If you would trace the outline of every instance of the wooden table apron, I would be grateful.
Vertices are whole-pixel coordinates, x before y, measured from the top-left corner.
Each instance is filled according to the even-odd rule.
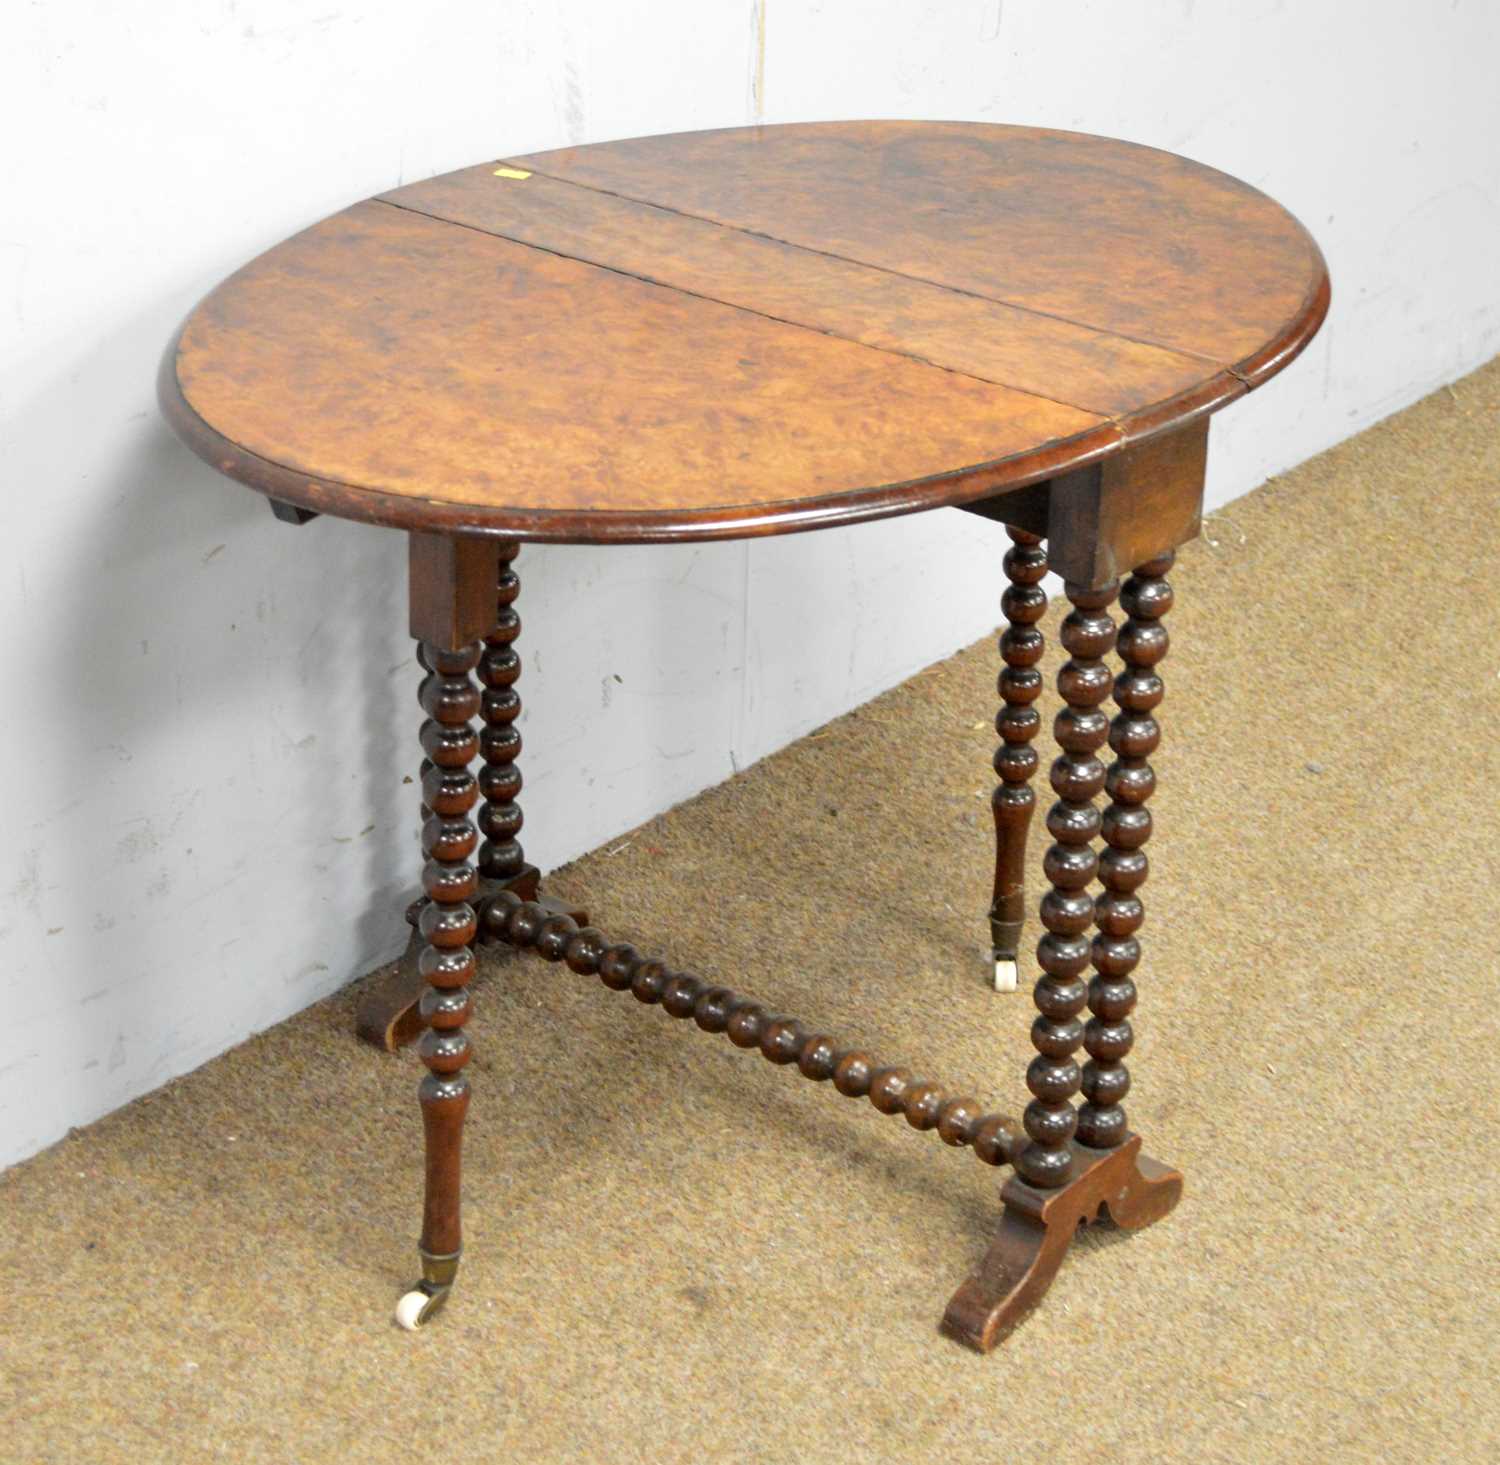
[[[996,1240],[942,1317],[950,1335],[987,1351],[1038,1303],[1080,1225],[1103,1217],[1139,1228],[1174,1207],[1182,1177],[1143,1155],[1124,1113],[1154,775],[1173,552],[1200,528],[1209,415],[1291,362],[1327,312],[1328,280],[1318,248],[1289,214],[1244,184],[1171,155],[1077,134],[971,124],[847,123],[680,134],[494,161],[355,205],[259,257],[201,303],[166,354],[158,387],[166,418],[204,460],[268,496],[278,517],[299,525],[327,512],[408,531],[411,627],[421,663],[423,892],[407,911],[415,931],[400,970],[361,1001],[360,1033],[387,1049],[418,1037],[427,1164],[419,1281],[397,1307],[403,1325],[421,1326],[448,1300],[461,1256],[460,1163],[476,942],[532,951],[926,1131],[994,1166],[1011,1166]],[[1013,970],[1025,921],[1024,850],[1035,799],[1045,573],[1061,575],[1067,597],[1049,809],[1028,1104],[1018,1122],[725,987],[619,944],[545,894],[521,847],[517,551],[523,541],[642,542],[792,532],[948,505],[1006,524],[991,936],[996,963]]]

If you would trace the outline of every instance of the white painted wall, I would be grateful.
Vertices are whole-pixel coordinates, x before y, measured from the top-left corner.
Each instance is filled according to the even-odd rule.
[[[298,531],[275,524],[260,500],[194,461],[156,418],[152,376],[165,339],[193,302],[228,271],[295,229],[361,196],[498,153],[755,120],[890,116],[1020,121],[1114,134],[1183,152],[1261,185],[1303,217],[1326,248],[1335,279],[1334,315],[1320,340],[1289,374],[1218,420],[1210,497],[1219,504],[1454,377],[1500,349],[1499,9],[1483,0],[1201,4],[1107,0],[539,0],[363,0],[314,6],[292,0],[15,0],[0,51],[0,462],[4,488],[0,902],[0,1165],[24,1155],[314,1000],[398,949],[401,899],[415,878],[413,665],[405,637],[400,536],[325,519]],[[725,776],[981,634],[997,620],[999,531],[951,510],[924,517],[750,545],[525,552],[527,848],[544,867],[566,860]]]

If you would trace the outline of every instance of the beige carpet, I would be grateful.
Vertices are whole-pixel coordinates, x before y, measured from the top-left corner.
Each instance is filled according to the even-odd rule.
[[[1127,1461],[1496,1459],[1498,967],[1500,783],[1500,361],[1230,506],[1180,558],[1176,586],[1131,1114],[1153,1153],[1187,1173],[1184,1204],[1145,1233],[1086,1232],[1040,1312],[999,1352],[981,1360],[935,1332],[947,1295],[983,1251],[996,1213],[997,1174],[940,1142],[555,966],[495,959],[481,984],[467,1187],[468,1259],[450,1311],[424,1335],[399,1334],[389,1309],[412,1268],[420,1169],[413,1054],[384,1059],[351,1038],[351,990],[0,1176],[0,1458],[7,1460]],[[1018,1112],[1030,1003],[989,993],[983,975],[994,648],[986,641],[554,878],[554,889],[587,900],[605,927]]]

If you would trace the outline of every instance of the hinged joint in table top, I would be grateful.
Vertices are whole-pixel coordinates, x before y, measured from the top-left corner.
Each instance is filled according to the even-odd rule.
[[[199,453],[227,473],[289,504],[404,527],[572,540],[698,538],[776,532],[974,500],[1078,468],[1223,405],[1289,362],[1327,309],[1327,278],[1315,245],[1291,216],[1248,186],[1169,154],[1080,135],[966,124],[861,123],[736,130],[605,144],[507,160],[460,171],[356,204],[253,261],[198,307],[163,367],[162,396],[170,418]]]

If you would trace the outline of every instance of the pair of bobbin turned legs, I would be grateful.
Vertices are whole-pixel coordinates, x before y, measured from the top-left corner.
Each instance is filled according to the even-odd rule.
[[[1180,1193],[1181,1177],[1141,1155],[1123,1113],[1140,928],[1153,777],[1148,758],[1160,739],[1153,713],[1163,692],[1155,667],[1165,653],[1170,553],[1142,565],[1123,585],[1065,587],[1072,606],[1060,636],[1068,657],[1057,677],[1065,705],[1053,727],[1061,755],[1054,761],[1042,925],[1028,1105],[1020,1127],[897,1067],[882,1067],[760,1004],[607,942],[576,913],[538,896],[537,875],[520,851],[518,680],[515,543],[413,545],[413,624],[438,626],[440,634],[421,637],[423,899],[413,908],[415,959],[407,971],[423,988],[414,1010],[392,1016],[390,988],[378,1028],[387,1047],[419,1030],[426,1162],[420,1280],[399,1302],[397,1321],[418,1328],[442,1306],[454,1283],[461,1251],[460,1190],[462,1128],[471,1096],[467,1076],[475,942],[486,938],[533,950],[744,1046],[908,1121],[994,1165],[1013,1164],[999,1234],[980,1268],[955,1294],[943,1319],[947,1331],[982,1351],[994,1346],[1041,1299],[1079,1225],[1107,1212],[1124,1227],[1144,1225],[1169,1211]],[[1012,529],[1006,593],[996,798],[997,868],[991,920],[997,956],[1015,962],[1025,897],[1024,857],[1038,734],[1046,557],[1039,536]],[[475,577],[488,573],[499,599],[488,613],[472,604]],[[1117,631],[1108,611],[1118,591],[1128,618]],[[1116,646],[1124,666],[1115,677],[1104,660]],[[1112,720],[1100,709],[1112,689],[1118,710]],[[1115,756],[1107,769],[1097,754],[1107,741]],[[468,639],[485,614],[491,629]]]
[[[473,948],[478,932],[477,898],[481,868],[500,878],[517,875],[523,862],[517,837],[522,821],[516,798],[522,781],[516,768],[519,660],[511,645],[520,629],[513,605],[520,583],[509,566],[519,547],[512,542],[502,549],[496,627],[487,640],[452,649],[428,642],[419,643],[419,661],[426,673],[418,693],[426,718],[422,726],[423,899],[416,923],[421,940],[417,971],[428,987],[420,999],[420,1055],[428,1071],[418,1087],[425,1137],[425,1173],[420,1282],[398,1302],[397,1321],[410,1329],[419,1326],[443,1305],[455,1280],[461,1252],[461,1139],[471,1088],[463,1070],[472,1055],[465,1027],[474,1010],[469,987],[476,966]],[[484,792],[480,824],[487,835],[477,867],[469,861],[480,841],[470,815]],[[476,781],[469,766],[481,748],[485,754],[483,782]],[[483,742],[474,732],[471,719],[484,712]],[[471,676],[478,667],[484,686],[482,694]]]
[[[1146,1225],[1170,1211],[1181,1195],[1181,1175],[1140,1154],[1140,1138],[1129,1132],[1123,1102],[1131,1083],[1125,1059],[1130,1050],[1144,906],[1137,893],[1147,876],[1154,772],[1148,760],[1161,738],[1153,713],[1164,693],[1156,667],[1169,649],[1162,617],[1172,605],[1169,552],[1138,567],[1122,586],[1064,583],[1070,607],[1059,634],[1067,656],[1056,681],[1064,705],[1053,723],[1060,754],[1051,765],[1047,829],[1053,840],[1042,865],[1050,887],[1043,896],[1032,1041],[1036,1052],[1025,1077],[1032,1098],[1022,1117],[1029,1142],[1015,1157],[1016,1176],[1001,1190],[1005,1211],[1000,1232],[977,1273],[955,1295],[944,1318],[946,1329],[980,1349],[992,1348],[1026,1315],[1049,1285],[1078,1226],[1106,1213],[1127,1230]],[[1029,780],[1040,762],[1031,742],[1041,723],[1033,704],[1041,690],[1044,553],[1035,534],[1010,528],[1001,654],[999,733],[1003,741],[995,756],[997,855],[992,929],[997,963],[1016,956],[1024,892],[1024,846],[1034,802]],[[1117,628],[1108,610],[1118,594],[1127,619]],[[1116,675],[1105,660],[1116,649],[1123,667]],[[1111,692],[1118,710],[1111,719],[1101,708]],[[1107,742],[1114,756],[1107,768],[1098,755]],[[1081,1069],[1075,1056],[1081,1045],[1089,1057]]]
[[[1170,643],[1162,618],[1172,606],[1172,590],[1165,577],[1175,558],[1170,552],[1141,566],[1121,585],[1064,586],[1071,608],[1059,635],[1067,656],[1056,681],[1063,704],[1053,729],[1060,752],[1048,775],[1056,799],[1046,818],[1053,842],[1042,865],[1050,885],[1039,906],[1044,933],[1036,950],[1042,973],[1033,995],[1039,1015],[1031,1033],[1037,1053],[1026,1080],[1034,1096],[1025,1121],[1033,1142],[1020,1168],[1024,1177],[1041,1186],[1069,1170],[1067,1145],[1073,1138],[1094,1149],[1113,1149],[1123,1143],[1129,1074],[1124,1062],[1134,1040],[1129,1019],[1138,995],[1131,975],[1139,962],[1143,903],[1136,893],[1147,877],[1154,771],[1148,759],[1161,740],[1154,713],[1165,691],[1157,668]],[[1047,606],[1041,582],[1048,566],[1038,536],[1013,528],[1004,567],[1011,583],[1001,602],[1008,623],[999,643],[1005,666],[997,682],[1003,704],[995,723],[1003,741],[995,756],[996,879],[991,921],[997,959],[1016,957],[1023,920],[1025,842],[1035,799],[1030,780],[1040,761],[1032,742],[1038,730],[1043,637],[1037,625]],[[1117,595],[1127,616],[1118,628],[1108,610]],[[1116,676],[1105,659],[1115,650],[1124,666]],[[1073,1058],[1081,1043],[1090,1057],[1081,1071]],[[1112,693],[1118,711],[1110,719],[1101,707]],[[1115,756],[1107,768],[1098,755],[1106,742]],[[1071,1102],[1082,1088],[1086,1102],[1076,1113]],[[1102,811],[1095,801],[1102,792],[1110,799]],[[1096,877],[1103,889],[1096,897],[1089,893]],[[1092,1016],[1086,1025],[1080,1019],[1086,1003]],[[1093,845],[1103,835],[1102,855]]]
[[[520,544],[507,540],[490,548],[496,563],[494,625],[484,637],[452,650],[440,642],[419,641],[418,660],[425,673],[418,696],[426,716],[421,729],[423,897],[413,908],[415,962],[367,1001],[360,1024],[367,1037],[390,1048],[420,1030],[418,1052],[428,1071],[418,1088],[426,1144],[423,1223],[419,1248],[422,1278],[398,1303],[397,1320],[408,1329],[422,1325],[443,1305],[455,1280],[461,1252],[461,1140],[471,1090],[464,1071],[472,1052],[465,1028],[474,1011],[470,989],[483,910],[501,890],[532,900],[537,897],[538,872],[525,862],[521,845],[519,695],[520,659],[513,645],[521,630],[515,605],[520,585],[512,566]],[[476,754],[483,760],[477,781],[470,769]],[[472,723],[477,713],[483,724],[477,736]],[[470,815],[479,804],[478,829]]]

